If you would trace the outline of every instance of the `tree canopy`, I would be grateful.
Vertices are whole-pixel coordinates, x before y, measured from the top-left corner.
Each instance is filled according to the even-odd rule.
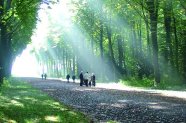
[[[65,13],[61,14],[61,21],[55,21],[54,16],[49,17],[50,28],[50,33],[47,38],[48,45],[47,49],[41,48],[39,52],[40,56],[45,56],[46,60],[40,57],[40,62],[43,62],[52,76],[64,76],[68,73],[74,74],[78,74],[81,70],[94,72],[106,79],[110,79],[134,77],[142,80],[145,77],[150,78],[154,78],[156,83],[160,83],[160,81],[184,81],[186,77],[186,51],[186,41],[185,37],[186,29],[186,16],[185,1],[181,0],[165,0],[161,1],[155,0],[82,0],[72,0],[70,10],[74,15],[68,23],[64,24],[65,19],[63,18]]]
[[[64,76],[68,73],[78,75],[82,70],[93,72],[100,78],[107,80],[127,79],[133,77],[137,79],[144,79],[142,78],[154,79],[155,84],[162,82],[160,81],[183,82],[186,80],[186,8],[186,2],[183,0],[103,0],[72,0],[64,7],[60,7],[64,1],[57,1],[58,8],[54,5],[48,7],[49,9],[45,11],[47,15],[47,24],[48,22],[47,32],[43,46],[33,50],[39,62],[47,71],[49,76],[58,77]],[[15,1],[8,5],[8,0],[5,3],[1,2],[1,36],[1,54],[4,50],[8,53],[7,49],[11,50],[15,57],[26,45],[30,41],[29,39],[32,34],[32,30],[35,26],[37,17],[37,10],[39,1],[35,0],[33,2],[25,1]],[[11,42],[11,48],[6,48],[4,42]],[[6,28],[5,32],[3,30]],[[3,63],[1,59],[1,64]]]
[[[41,2],[40,0],[1,0],[0,3],[0,58],[0,81],[2,82],[3,77],[8,77],[9,75],[10,77],[12,64],[16,56],[19,55],[29,42],[31,42],[31,38],[33,31],[33,30],[36,26],[37,15],[37,11]]]

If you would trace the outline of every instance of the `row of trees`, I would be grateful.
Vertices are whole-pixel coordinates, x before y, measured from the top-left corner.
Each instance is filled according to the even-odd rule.
[[[37,12],[39,8],[41,3],[48,4],[48,5],[52,2],[56,2],[54,1],[50,1],[46,0],[40,1],[42,0],[1,0],[0,3],[0,85],[3,81],[3,77],[8,77],[12,74],[11,73],[12,64],[17,55],[18,55],[25,49],[27,44],[31,41],[31,37],[33,33],[33,29],[35,29],[37,20]]]
[[[57,24],[52,17],[48,19],[51,23],[50,32],[48,36],[48,41],[49,47],[45,49],[41,48],[42,51],[37,53],[38,59],[41,63],[46,65],[51,72],[51,74],[60,76],[69,73],[78,74],[80,70],[86,70],[95,72],[98,71],[108,78],[111,74],[113,79],[117,74],[120,77],[129,77],[133,76],[141,79],[145,76],[149,78],[154,78],[156,83],[160,83],[161,80],[166,80],[168,81],[173,80],[177,81],[179,79],[186,80],[186,10],[186,2],[183,0],[121,0],[76,0],[72,2],[73,6],[72,10],[75,14],[70,32],[63,24],[63,20]],[[91,56],[92,60],[88,57],[84,58],[83,56]],[[41,56],[43,56],[49,60],[42,59]],[[86,59],[89,59],[87,63]],[[96,65],[98,67],[94,69]],[[112,71],[109,74],[108,71]]]

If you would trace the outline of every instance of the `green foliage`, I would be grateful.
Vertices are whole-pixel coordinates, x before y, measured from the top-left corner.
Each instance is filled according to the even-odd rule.
[[[2,88],[5,88],[10,87],[10,84],[8,79],[4,78],[3,81]]]
[[[0,38],[0,56],[4,58],[0,58],[0,68],[0,79],[1,81],[3,77],[9,77],[11,74],[11,69],[14,59],[15,61],[16,56],[20,54],[26,47],[29,42],[31,42],[31,37],[37,21],[37,11],[41,2],[41,0],[22,0],[24,1],[16,0],[4,0],[0,2],[0,6],[2,6],[2,8],[0,8],[0,31],[1,29]]]
[[[181,81],[177,82],[174,82],[169,79],[162,79],[161,83],[160,83],[156,85],[154,85],[154,80],[152,79],[147,78],[143,78],[142,80],[132,77],[128,78],[126,78],[122,80],[119,81],[125,85],[129,86],[146,88],[155,89],[171,90],[176,90],[181,91],[186,89],[186,84],[182,83]],[[174,80],[178,80],[180,79],[176,79]]]
[[[132,77],[130,78],[129,78],[126,80],[121,81],[122,83],[129,86],[142,87],[153,87],[154,85],[154,80],[144,77],[142,80]]]
[[[56,122],[69,123],[86,123],[90,121],[82,114],[52,99],[45,94],[31,87],[31,86],[24,82],[22,82],[17,79],[11,79],[9,80],[5,80],[5,86],[2,87],[2,90],[0,94],[0,122],[5,122],[26,123],[40,122],[51,123]]]
[[[171,79],[175,79],[173,83],[179,83],[180,79],[186,74],[185,59],[185,43],[184,45],[185,26],[184,22],[185,18],[185,11],[184,2],[179,0],[172,1],[168,0],[159,1],[154,9],[152,4],[158,1],[154,0],[150,1],[142,0],[72,0],[73,8],[70,8],[75,14],[70,23],[77,28],[73,29],[64,25],[62,21],[67,21],[61,19],[59,23],[49,14],[49,29],[50,34],[47,34],[47,44],[36,53],[39,62],[46,65],[51,71],[52,75],[57,75],[57,71],[67,71],[72,70],[72,61],[76,61],[74,68],[79,69],[80,71],[79,63],[81,63],[80,53],[77,53],[78,45],[79,41],[83,42],[81,48],[91,49],[93,56],[91,57],[99,57],[103,54],[104,63],[111,65],[111,72],[115,72],[121,78],[124,76],[132,77],[128,83],[132,85],[148,87],[152,87],[154,81],[153,77],[159,78],[159,74],[154,75],[156,70],[160,71],[161,81],[166,81],[170,82]],[[156,36],[159,39],[153,43],[152,32],[155,32],[149,29],[156,29],[151,27],[151,22],[150,20],[156,16],[157,20],[152,21],[153,22],[157,23],[158,30]],[[157,66],[155,66],[153,58],[155,49],[158,53],[157,60]],[[173,69],[176,73],[181,75],[174,78],[172,75]],[[157,15],[154,12],[150,13],[154,16],[150,18],[149,12],[154,10],[157,9]],[[65,66],[62,68],[53,68],[56,64]],[[136,78],[141,78],[138,76],[147,76],[141,80]],[[75,39],[77,42],[73,44],[71,42]],[[99,46],[103,42],[103,49]],[[122,45],[121,47],[119,44],[119,39]],[[158,47],[154,48],[157,42]],[[111,37],[109,40],[109,32]],[[160,66],[160,70],[156,67]],[[83,35],[79,34],[81,31]],[[149,4],[146,2],[152,2]],[[89,63],[87,66],[91,66]]]
[[[36,26],[37,18],[37,12],[40,4],[40,0],[32,0],[32,2],[30,1],[22,1],[20,4],[19,1],[18,1],[14,3],[16,5],[11,5],[15,7],[14,8],[15,13],[12,15],[16,15],[17,16],[12,16],[12,19],[15,21],[11,21],[12,25],[11,31],[12,35],[12,47],[13,53],[15,56],[21,53],[23,49],[25,49],[27,44],[30,42],[31,42],[31,37]]]
[[[182,77],[177,77],[174,75],[172,76],[175,76],[171,78],[167,75],[164,75],[162,78],[162,82],[159,84],[158,84],[156,88],[162,89],[166,89],[170,90],[168,89],[173,90],[181,90],[186,89],[186,84],[184,82]]]

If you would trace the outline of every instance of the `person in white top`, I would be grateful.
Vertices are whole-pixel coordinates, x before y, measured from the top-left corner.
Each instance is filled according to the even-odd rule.
[[[86,86],[88,87],[89,75],[87,71],[84,75],[84,81]]]

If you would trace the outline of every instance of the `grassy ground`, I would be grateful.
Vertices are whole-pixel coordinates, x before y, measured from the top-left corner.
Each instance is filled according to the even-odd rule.
[[[120,82],[124,84],[125,85],[129,86],[138,87],[153,89],[169,90],[185,91],[186,91],[186,84],[184,83],[178,82],[180,81],[176,82],[171,82],[167,80],[168,81],[163,80],[165,81],[161,81],[161,83],[160,83],[155,86],[154,84],[154,80],[152,79],[144,78],[141,80],[135,78],[131,78],[127,80],[121,80]]]
[[[8,80],[5,80],[4,83],[0,89],[0,123],[6,122],[11,123],[63,123],[88,123],[89,119],[79,112],[75,111],[74,110],[55,101],[40,91],[36,90],[26,83],[13,79]]]

